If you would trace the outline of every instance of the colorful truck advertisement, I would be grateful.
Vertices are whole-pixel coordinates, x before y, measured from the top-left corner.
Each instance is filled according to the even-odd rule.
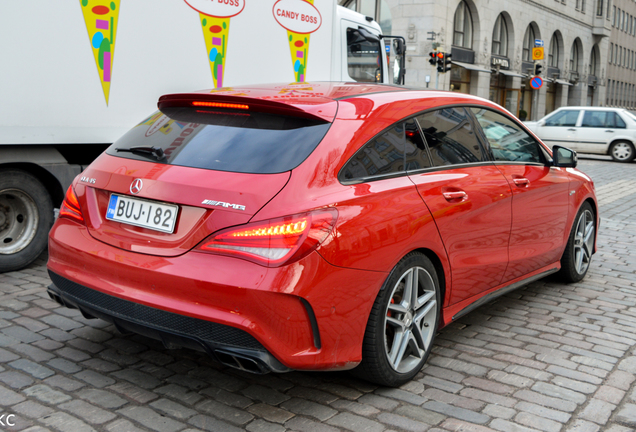
[[[310,38],[310,34],[318,30],[322,23],[322,18],[317,8],[313,4],[315,0],[279,0],[274,5],[273,10],[273,14],[278,24],[287,30],[287,35],[289,43],[290,51],[296,82],[304,82],[307,72],[307,64]]]
[[[215,88],[219,88],[223,87],[223,76],[225,67],[226,51],[228,40],[230,22],[230,18],[235,16],[242,12],[245,7],[245,0],[218,0],[214,1],[206,0],[184,0],[188,5],[199,13],[202,28]]]
[[[80,0],[85,23],[95,60],[106,103],[108,105],[114,55],[115,41],[118,20],[120,0]]]

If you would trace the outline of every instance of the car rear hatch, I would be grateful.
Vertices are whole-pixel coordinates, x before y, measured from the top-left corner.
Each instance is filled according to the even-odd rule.
[[[291,170],[303,162],[324,137],[335,114],[336,101],[324,101],[299,108],[291,104],[250,98],[194,93],[162,96],[159,103],[160,110],[140,123],[116,142],[84,172],[76,190],[90,235],[102,242],[125,250],[161,256],[177,256],[191,249],[214,232],[227,227],[244,224],[283,188],[289,179]]]

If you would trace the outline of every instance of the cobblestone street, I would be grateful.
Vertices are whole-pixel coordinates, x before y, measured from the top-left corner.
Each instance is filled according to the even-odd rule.
[[[22,272],[0,273],[0,430],[30,431],[190,431],[371,431],[531,431],[624,432],[636,430],[636,163],[618,164],[603,158],[584,157],[578,166],[595,180],[602,216],[597,253],[586,278],[580,283],[567,285],[546,279],[528,285],[474,311],[438,334],[433,352],[424,369],[411,382],[398,389],[381,388],[356,379],[347,373],[300,373],[253,375],[215,364],[203,354],[188,350],[166,350],[161,343],[139,336],[124,336],[104,321],[84,319],[78,311],[64,308],[49,299],[45,289],[50,283],[46,269],[46,254]]]

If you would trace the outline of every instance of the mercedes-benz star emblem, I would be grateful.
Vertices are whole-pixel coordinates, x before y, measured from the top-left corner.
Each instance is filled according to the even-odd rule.
[[[134,179],[130,187],[130,192],[133,194],[138,194],[141,190],[143,186],[143,183],[141,179],[137,178],[138,179]]]

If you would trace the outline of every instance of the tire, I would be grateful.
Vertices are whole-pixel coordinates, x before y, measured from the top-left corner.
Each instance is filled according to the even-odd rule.
[[[627,141],[618,141],[611,144],[609,153],[613,160],[619,162],[623,162],[627,163],[633,161],[636,156],[636,152],[633,144]]]
[[[588,271],[594,249],[596,222],[593,210],[590,204],[585,202],[579,210],[575,219],[565,250],[561,259],[561,270],[557,273],[557,277],[563,281],[569,283],[577,282],[583,279]]]
[[[52,201],[48,192],[39,180],[25,171],[13,169],[0,171],[0,272],[14,271],[22,268],[33,262],[47,247],[48,233],[53,223],[54,217]]]
[[[385,282],[376,299],[370,314],[363,342],[361,364],[353,371],[357,376],[380,385],[395,387],[408,382],[420,371],[430,353],[434,337],[438,327],[441,301],[439,283],[434,266],[426,256],[420,253],[413,252],[405,256],[395,267]],[[409,291],[418,296],[408,295]]]

